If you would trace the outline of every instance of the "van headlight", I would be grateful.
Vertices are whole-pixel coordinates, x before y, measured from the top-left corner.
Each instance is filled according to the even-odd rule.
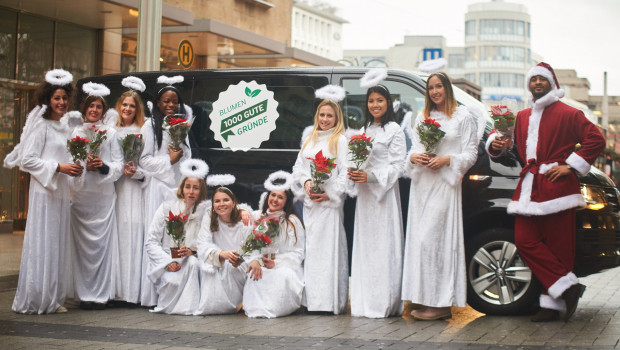
[[[593,210],[599,210],[605,208],[606,204],[605,195],[603,189],[595,187],[590,186],[585,184],[581,184],[581,192],[586,203],[586,208]]]

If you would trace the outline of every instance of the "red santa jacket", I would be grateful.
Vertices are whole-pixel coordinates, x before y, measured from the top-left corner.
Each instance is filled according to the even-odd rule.
[[[549,181],[545,175],[548,170],[557,165],[569,165],[583,175],[588,173],[592,164],[605,147],[605,139],[595,125],[588,120],[582,112],[559,101],[558,97],[552,91],[543,97],[531,103],[532,107],[519,112],[515,121],[514,138],[519,156],[525,164],[522,170],[520,180],[508,209],[508,213],[522,215],[546,215],[586,205],[580,190],[578,177],[573,173],[557,179],[553,182]],[[582,145],[579,151],[575,151],[575,147],[578,143]]]

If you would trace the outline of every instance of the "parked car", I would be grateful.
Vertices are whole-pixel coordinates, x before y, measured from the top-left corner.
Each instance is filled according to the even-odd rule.
[[[263,181],[271,173],[279,169],[291,170],[299,150],[302,130],[313,123],[313,116],[319,101],[314,98],[314,91],[328,84],[337,84],[347,89],[347,96],[341,104],[348,127],[358,129],[362,126],[365,107],[365,90],[360,88],[359,80],[367,69],[353,67],[299,67],[295,68],[252,68],[133,73],[143,79],[149,88],[143,95],[144,100],[151,100],[155,92],[155,81],[159,75],[184,75],[185,81],[179,85],[184,101],[192,107],[196,118],[190,137],[193,156],[207,160],[213,173],[233,173],[237,180],[232,189],[242,202],[247,202],[256,207],[260,193],[264,192]],[[493,125],[484,105],[454,86],[456,99],[486,121],[486,127],[479,148],[479,159],[466,175],[463,182],[463,203],[468,285],[468,303],[478,311],[489,314],[515,314],[529,311],[538,301],[540,286],[514,246],[514,219],[505,211],[519,178],[520,167],[514,156],[506,156],[498,162],[491,161],[484,150],[484,143]],[[620,265],[620,210],[617,191],[612,181],[595,167],[587,176],[581,178],[582,192],[589,206],[577,212],[577,251],[575,269],[578,275],[590,274],[606,268]],[[209,115],[221,92],[241,81],[254,81],[267,86],[278,103],[276,128],[259,148],[235,152],[223,147],[211,131]],[[385,82],[395,101],[400,101],[403,109],[410,109],[415,115],[424,108],[424,92],[426,75],[399,70],[389,70],[389,75]],[[91,81],[107,84],[112,93],[107,102],[112,105],[124,90],[120,83],[127,74],[114,74],[79,80],[78,85]],[[348,199],[345,204],[345,223],[350,248],[352,241],[355,199]],[[400,179],[401,196],[404,218],[408,209],[409,179]]]

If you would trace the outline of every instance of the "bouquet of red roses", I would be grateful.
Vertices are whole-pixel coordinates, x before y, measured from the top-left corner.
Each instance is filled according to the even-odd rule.
[[[324,192],[321,186],[330,176],[332,171],[336,166],[338,164],[334,163],[335,158],[326,158],[323,154],[321,149],[315,156],[314,158],[307,158],[312,161],[311,166],[311,176],[313,184],[311,187],[311,192],[316,193],[322,193]]]
[[[515,121],[515,116],[506,105],[496,105],[491,107],[491,116],[494,122],[494,129],[498,132],[499,136],[506,136],[511,137],[513,133],[514,129]]]
[[[93,124],[89,129],[90,138],[92,140],[89,145],[89,153],[95,156],[99,156],[101,148],[103,141],[107,139],[107,130],[100,130]]]
[[[75,164],[78,164],[78,160],[84,161],[88,155],[87,148],[90,141],[88,139],[77,136],[67,141],[67,148],[72,157]]]
[[[445,135],[444,131],[440,129],[441,125],[433,119],[429,118],[425,118],[422,123],[417,126],[417,133],[420,139],[420,143],[424,146],[426,154],[433,155],[435,150],[437,146],[441,140]]]
[[[140,156],[142,152],[143,146],[142,134],[127,134],[126,136],[119,140],[125,163],[137,163]]]
[[[268,247],[277,236],[279,232],[280,223],[279,218],[269,217],[264,216],[255,221],[253,231],[246,239],[242,247],[243,255],[248,255],[253,251]]]
[[[372,148],[372,140],[363,133],[351,137],[348,147],[350,156],[351,156],[350,160],[355,164],[355,171],[359,171],[361,166],[367,159],[369,155]]]
[[[170,137],[170,146],[175,149],[180,149],[181,145],[187,136],[190,128],[190,126],[187,120],[183,114],[176,114],[174,115],[165,117],[164,120],[163,128],[166,129]]]
[[[181,246],[185,237],[184,225],[187,222],[188,216],[187,214],[179,213],[178,215],[174,215],[170,210],[168,216],[166,219],[166,229],[167,233],[171,238],[176,246],[171,248],[171,256],[174,258],[179,258],[178,250]]]

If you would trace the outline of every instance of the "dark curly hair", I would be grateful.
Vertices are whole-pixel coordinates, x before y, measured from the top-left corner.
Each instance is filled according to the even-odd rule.
[[[63,86],[53,85],[45,81],[44,80],[37,88],[34,95],[34,100],[37,106],[43,105],[50,106],[51,99],[54,94],[57,90],[61,89],[65,91],[69,97],[67,111],[73,110],[75,107],[75,102],[76,88],[74,84],[70,83]],[[42,118],[49,119],[52,112],[51,108],[47,108]]]

